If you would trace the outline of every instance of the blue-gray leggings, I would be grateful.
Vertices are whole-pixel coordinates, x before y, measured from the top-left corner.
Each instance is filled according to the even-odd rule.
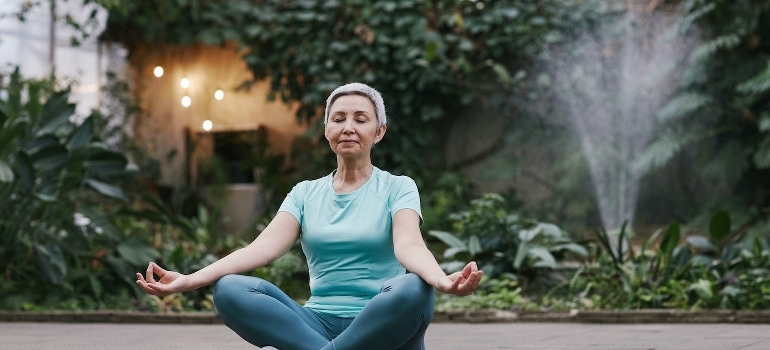
[[[391,350],[395,349],[412,350],[424,349],[424,336],[433,315],[434,299],[434,290],[416,274],[408,273],[389,280],[382,287],[380,293],[370,300],[356,318],[343,318],[320,314],[301,306],[273,284],[257,277],[237,275],[226,275],[217,282],[214,289],[214,303],[218,314],[225,324],[245,340],[260,347],[272,346],[280,350],[320,350],[376,349]]]

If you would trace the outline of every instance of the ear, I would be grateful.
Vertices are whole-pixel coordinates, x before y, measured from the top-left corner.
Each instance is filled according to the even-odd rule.
[[[385,134],[387,129],[387,125],[381,125],[377,130],[375,136],[375,141],[374,143],[376,144],[383,138]]]

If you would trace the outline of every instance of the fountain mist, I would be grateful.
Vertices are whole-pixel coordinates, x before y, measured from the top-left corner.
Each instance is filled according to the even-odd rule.
[[[559,112],[568,119],[577,133],[591,172],[603,226],[608,230],[619,229],[624,221],[632,225],[637,201],[641,174],[632,171],[631,164],[649,142],[655,123],[655,114],[671,95],[676,85],[676,69],[686,52],[686,45],[675,35],[671,17],[660,13],[641,13],[630,10],[624,15],[583,31],[562,52],[552,56],[550,69],[559,100]]]

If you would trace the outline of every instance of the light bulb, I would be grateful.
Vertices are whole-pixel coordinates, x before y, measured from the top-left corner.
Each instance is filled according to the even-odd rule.
[[[181,103],[184,108],[189,107],[191,104],[191,98],[188,96],[183,96],[181,100]]]
[[[190,81],[187,77],[181,79],[180,84],[182,88],[188,88],[190,85]]]
[[[153,72],[156,77],[162,77],[164,73],[164,71],[163,67],[159,66],[156,66]]]
[[[210,131],[212,129],[213,123],[209,120],[205,120],[202,125],[203,129],[206,131]]]
[[[224,92],[221,90],[216,90],[214,94],[215,99],[218,100],[222,100],[224,96]]]

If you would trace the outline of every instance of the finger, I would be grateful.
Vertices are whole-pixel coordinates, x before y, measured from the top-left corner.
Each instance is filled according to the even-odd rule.
[[[441,292],[451,294],[456,294],[463,279],[462,276],[458,276],[452,280],[451,276],[447,276],[448,281],[442,284],[441,289],[440,287]]]
[[[147,284],[155,282],[154,275],[154,265],[153,263],[149,263],[146,272],[145,280]]]
[[[469,294],[474,292],[477,288],[480,283],[483,273],[482,275],[481,271],[476,272],[470,276],[467,282],[467,287]]]
[[[472,271],[472,267],[473,262],[469,262],[471,263],[466,264],[462,271],[462,275],[467,278],[470,274]]]
[[[152,264],[156,274],[160,276],[161,276],[165,275],[168,271],[161,267],[161,266],[154,262],[151,262],[151,265]]]

